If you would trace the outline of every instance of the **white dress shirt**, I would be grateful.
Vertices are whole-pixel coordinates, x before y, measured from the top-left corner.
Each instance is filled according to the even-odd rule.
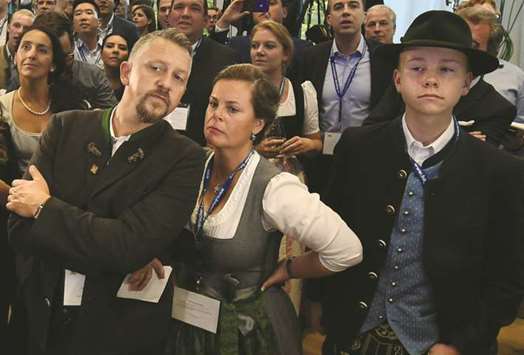
[[[425,160],[436,154],[444,148],[452,138],[454,134],[454,126],[453,117],[451,118],[449,126],[447,128],[435,141],[428,145],[425,145],[415,139],[409,130],[406,123],[405,113],[402,118],[402,127],[404,132],[408,154],[417,164],[422,165]]]

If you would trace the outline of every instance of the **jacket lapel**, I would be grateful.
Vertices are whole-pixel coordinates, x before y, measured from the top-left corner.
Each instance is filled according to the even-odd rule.
[[[93,187],[98,180],[99,176],[106,166],[107,163],[111,156],[111,141],[108,123],[109,125],[110,116],[113,109],[108,109],[103,112],[101,123],[98,132],[94,135],[92,140],[85,147],[87,154],[87,163],[88,165],[86,170],[87,176],[86,180],[87,184],[87,191],[92,191]]]
[[[90,196],[92,198],[101,192],[122,179],[125,176],[129,174],[143,163],[152,153],[155,143],[159,141],[164,133],[169,129],[169,123],[162,119],[154,124],[133,134],[128,141],[122,144],[118,149],[113,157],[111,157],[106,165],[99,174]],[[108,154],[111,155],[111,147]]]

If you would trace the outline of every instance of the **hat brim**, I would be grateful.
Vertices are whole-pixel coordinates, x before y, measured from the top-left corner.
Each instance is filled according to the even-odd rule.
[[[392,44],[386,44],[378,46],[375,51],[375,55],[389,61],[397,62],[401,52],[409,48],[420,47],[435,47],[455,49],[462,52],[467,56],[469,64],[469,70],[476,76],[485,74],[493,71],[497,69],[499,65],[499,62],[497,58],[483,51],[475,49],[458,46],[454,43],[429,40],[413,40],[408,43]]]

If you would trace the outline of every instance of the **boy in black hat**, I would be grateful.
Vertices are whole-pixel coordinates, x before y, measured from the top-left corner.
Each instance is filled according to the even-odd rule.
[[[406,105],[405,114],[389,122],[345,131],[335,150],[335,167],[326,200],[344,219],[361,239],[364,249],[364,261],[358,266],[327,279],[322,286],[323,322],[327,332],[323,354],[390,354],[473,355],[492,354],[496,346],[496,337],[500,327],[512,321],[523,295],[522,251],[523,191],[524,174],[523,163],[462,132],[452,115],[453,108],[462,95],[467,94],[472,77],[494,70],[498,63],[497,59],[472,48],[471,31],[459,16],[443,11],[429,11],[415,19],[400,43],[377,48],[377,56],[398,62],[393,81]]]

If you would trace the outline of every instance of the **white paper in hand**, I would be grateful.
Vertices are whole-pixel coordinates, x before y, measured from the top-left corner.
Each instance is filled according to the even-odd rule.
[[[124,279],[117,293],[117,297],[122,298],[139,300],[154,303],[158,303],[163,292],[167,284],[170,275],[173,269],[169,266],[163,266],[165,275],[163,279],[159,279],[155,271],[152,271],[152,276],[149,282],[141,291],[129,290],[129,284],[127,281],[131,274],[128,274]]]
[[[64,301],[64,306],[80,306],[82,302],[82,298],[85,281],[85,275],[78,273],[65,269],[64,286],[64,293],[63,297]]]

